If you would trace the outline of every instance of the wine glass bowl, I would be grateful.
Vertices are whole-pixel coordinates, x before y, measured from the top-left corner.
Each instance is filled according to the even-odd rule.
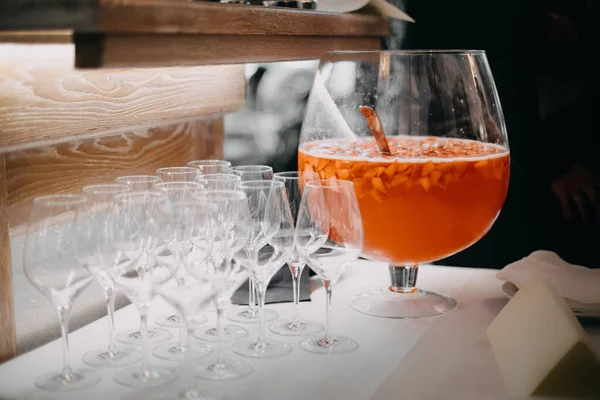
[[[160,168],[156,170],[157,176],[164,182],[194,182],[195,178],[200,174],[199,169],[193,167],[187,166],[189,167],[170,167]]]
[[[307,107],[299,147],[299,170],[317,173],[321,179],[342,179],[354,182],[364,228],[363,257],[389,264],[392,282],[388,289],[358,296],[351,301],[352,307],[364,313],[390,318],[413,318],[443,314],[456,309],[455,299],[420,290],[415,286],[419,265],[440,260],[468,247],[483,237],[492,226],[502,207],[508,188],[510,161],[508,142],[501,107],[484,51],[391,51],[386,52],[330,52],[321,61]],[[362,106],[370,107],[378,118],[378,124],[372,123],[361,110]],[[382,146],[380,137],[386,135],[389,153]]]
[[[155,185],[162,182],[161,178],[157,176],[151,175],[131,175],[129,176],[121,176],[116,178],[115,181],[118,184],[122,184],[126,185],[130,187],[132,191],[140,191],[149,190],[153,189]]]
[[[231,172],[232,165],[231,162],[224,160],[195,160],[187,163],[187,167],[192,167],[198,169],[199,173],[203,175],[208,174],[226,174]]]

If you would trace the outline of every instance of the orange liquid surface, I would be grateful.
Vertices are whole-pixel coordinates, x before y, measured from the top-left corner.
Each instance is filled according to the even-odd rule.
[[[309,142],[299,148],[299,171],[316,171],[322,180],[334,178],[353,181],[360,208],[365,236],[363,255],[371,259],[399,265],[414,264],[436,261],[460,251],[479,240],[491,227],[505,200],[509,179],[509,152],[504,147],[469,140],[398,136],[388,138],[392,155],[380,155],[373,138],[362,138],[354,140],[328,140]]]

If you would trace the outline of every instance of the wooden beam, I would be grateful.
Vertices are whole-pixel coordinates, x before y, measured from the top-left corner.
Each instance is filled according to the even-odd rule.
[[[77,52],[76,59],[76,67],[83,68],[155,67],[226,64],[233,64],[318,59],[327,51],[338,50],[379,50],[381,46],[379,37],[339,37],[317,36],[277,36],[255,35],[240,36],[234,35],[141,35],[107,34],[102,37],[96,36],[97,42],[84,35],[76,37]]]
[[[8,208],[7,189],[5,169],[5,157],[0,154],[0,319],[2,328],[0,330],[0,363],[13,357],[16,355],[15,319],[13,301],[12,273],[11,262],[11,250],[9,234]]]
[[[285,36],[289,35],[308,36],[383,36],[389,34],[389,23],[379,15],[354,13],[348,14],[340,14],[312,11],[297,10],[286,8],[213,3],[202,1],[174,0],[101,0],[99,10],[99,30],[106,33],[154,33],[173,34],[177,33],[223,35],[270,35]]]
[[[276,7],[269,7],[181,0],[3,0],[0,3],[0,30],[27,30],[68,29],[80,32],[127,33],[143,33],[147,34],[164,33],[220,34],[231,35],[288,35],[311,36],[383,36],[389,34],[389,25],[387,20],[376,14],[362,13],[341,14]]]
[[[74,50],[73,44],[0,44],[0,153],[39,146],[40,143],[53,143],[121,131],[124,127],[133,128],[143,128],[223,113],[239,109],[244,105],[246,83],[242,65],[159,68],[80,71],[73,69]],[[162,58],[168,57],[168,53],[163,52]]]

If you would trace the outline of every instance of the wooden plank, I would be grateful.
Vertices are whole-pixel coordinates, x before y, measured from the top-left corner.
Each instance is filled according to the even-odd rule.
[[[236,35],[113,35],[105,35],[102,46],[103,50],[101,59],[84,57],[84,54],[97,54],[97,52],[85,50],[86,44],[82,42],[77,43],[77,52],[83,52],[76,57],[76,67],[88,68],[105,67],[111,68],[124,67],[163,67],[172,66],[230,64],[318,59],[327,51],[336,50],[380,50],[380,41],[379,37],[331,37],[309,36],[279,36],[249,35],[241,37]],[[87,45],[97,47],[98,43],[88,42]]]
[[[83,32],[128,33],[174,33],[256,35],[345,36],[383,36],[389,34],[389,25],[387,20],[376,14],[361,13],[339,14],[286,8],[214,3],[203,1],[172,0],[3,0],[0,3],[0,30],[69,29]]]
[[[73,68],[74,50],[73,44],[0,44],[0,153],[38,146],[41,141],[51,143],[120,131],[125,127],[147,127],[227,112],[241,108],[245,101],[245,77],[242,65],[133,69],[78,71]],[[169,50],[159,49],[152,54],[160,59],[169,58]],[[174,64],[162,61],[158,64]],[[152,40],[145,40],[151,46]]]
[[[0,321],[2,321],[0,332],[0,363],[9,359],[16,355],[15,321],[14,314],[12,280],[11,253],[9,233],[7,190],[5,167],[5,160],[4,156],[0,155]]]
[[[32,44],[37,43],[61,43],[68,44],[73,42],[72,38],[73,32],[70,30],[37,30],[33,31],[6,31],[4,32],[0,31],[0,43],[28,43]]]
[[[184,166],[187,162],[197,159],[222,158],[223,128],[223,117],[213,119],[197,120],[139,130],[130,130],[115,134],[93,138],[72,140],[68,142],[6,153],[6,183],[11,235],[23,234],[33,197],[51,194],[78,192],[83,185],[112,182],[118,176],[134,174],[153,174],[157,168],[171,166]]]
[[[357,13],[341,14],[270,7],[212,3],[201,1],[175,0],[100,0],[99,30],[106,33],[124,32],[133,33],[181,33],[235,35],[289,35],[312,36],[383,36],[389,34],[389,24],[387,20],[378,15],[361,14]]]

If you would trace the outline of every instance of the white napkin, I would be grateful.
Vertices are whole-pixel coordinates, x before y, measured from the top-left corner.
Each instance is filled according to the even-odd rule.
[[[590,305],[596,303],[600,306],[600,269],[592,269],[581,266],[570,264],[563,260],[555,253],[548,251],[535,251],[530,255],[503,268],[496,276],[499,280],[511,282],[519,288],[533,276],[537,274],[545,283],[554,287],[563,298]]]

